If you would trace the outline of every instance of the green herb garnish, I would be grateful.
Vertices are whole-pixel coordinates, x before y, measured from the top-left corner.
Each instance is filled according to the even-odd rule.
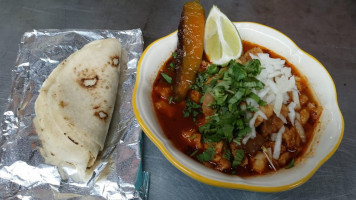
[[[190,137],[189,138],[190,141],[194,140],[197,136],[197,134],[194,134]]]
[[[213,75],[218,73],[219,71],[219,69],[217,65],[214,64],[207,67],[207,72],[209,75]]]
[[[170,105],[171,103],[172,105],[173,97],[173,96],[170,96],[168,100]]]
[[[289,169],[293,167],[294,167],[294,157],[289,164],[285,167],[285,169]]]
[[[224,151],[223,158],[224,158],[228,160],[232,159],[231,158],[231,153],[229,149],[227,149]]]
[[[177,52],[173,52],[172,55],[175,60],[177,57]]]
[[[244,157],[244,150],[240,149],[236,151],[233,162],[232,163],[232,167],[235,167],[240,165]]]
[[[196,149],[192,154],[191,152],[190,157],[194,157],[198,152],[198,149]]]
[[[184,117],[187,117],[192,116],[195,123],[196,120],[196,118],[200,113],[201,115],[201,105],[198,104],[190,99],[187,99],[186,102],[185,109],[184,107],[183,113]]]
[[[206,162],[212,160],[215,155],[215,153],[214,146],[210,146],[209,148],[202,153],[197,156],[197,159],[201,162]]]
[[[250,105],[244,106],[240,106],[242,102],[246,102],[248,98],[254,99],[261,107],[267,104],[262,100],[252,91],[262,89],[265,85],[255,77],[261,72],[260,62],[257,60],[250,60],[245,66],[232,60],[231,60],[227,66],[223,68],[216,65],[208,66],[206,71],[198,73],[196,80],[192,87],[196,90],[204,94],[200,102],[203,102],[206,94],[210,93],[214,97],[214,101],[209,106],[214,110],[214,114],[208,117],[208,122],[199,128],[199,132],[202,133],[202,137],[203,141],[217,142],[224,140],[231,142],[233,139],[235,143],[240,144],[240,140],[251,131],[251,129],[248,124],[247,111],[254,112],[258,109]]]
[[[172,82],[172,78],[168,75],[162,72],[161,75],[170,85]]]
[[[170,70],[174,70],[175,68],[175,64],[173,62],[169,64],[169,68]]]

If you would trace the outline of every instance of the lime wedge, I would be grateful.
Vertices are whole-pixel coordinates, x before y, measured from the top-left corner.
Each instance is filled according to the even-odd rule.
[[[211,62],[215,64],[222,65],[228,63],[232,59],[236,59],[240,57],[242,53],[242,42],[239,34],[234,24],[229,20],[225,14],[224,14],[214,5],[210,11],[206,21],[205,29],[204,44],[204,49],[206,54],[209,58]]]

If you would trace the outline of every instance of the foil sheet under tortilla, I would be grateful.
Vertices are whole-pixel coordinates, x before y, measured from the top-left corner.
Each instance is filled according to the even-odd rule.
[[[57,199],[146,199],[148,194],[149,177],[148,173],[142,171],[142,161],[141,142],[142,132],[133,114],[131,99],[136,77],[136,66],[143,49],[143,41],[141,29],[137,29],[121,31],[109,30],[53,30],[35,30],[25,33],[22,38],[18,55],[12,75],[11,93],[1,123],[0,148],[0,199],[44,199],[48,200]],[[32,121],[35,116],[34,105],[42,84],[56,66],[71,54],[91,41],[105,38],[116,38],[120,40],[124,50],[121,61],[121,67],[119,87],[115,108],[109,131],[101,157],[96,164],[92,178],[85,184],[78,184],[70,179],[62,180],[56,166],[46,164],[38,148],[42,145],[35,131]]]

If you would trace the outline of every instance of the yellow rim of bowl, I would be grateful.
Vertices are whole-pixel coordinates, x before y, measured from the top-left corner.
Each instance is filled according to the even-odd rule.
[[[145,124],[140,116],[136,103],[136,97],[137,87],[139,82],[141,63],[146,53],[153,45],[159,41],[164,39],[176,33],[176,31],[151,43],[145,50],[141,56],[137,68],[136,81],[134,89],[132,98],[133,102],[133,107],[134,113],[141,127],[145,133],[151,140],[160,150],[167,159],[177,168],[184,173],[192,178],[204,183],[215,186],[228,188],[248,190],[252,191],[265,192],[275,192],[287,190],[294,188],[301,185],[311,178],[316,171],[323,164],[333,155],[339,146],[343,137],[344,131],[344,120],[340,109],[338,105],[337,94],[335,85],[333,80],[331,76],[324,66],[315,58],[297,46],[294,41],[287,36],[281,32],[275,29],[262,24],[257,23],[253,22],[232,22],[235,23],[250,23],[255,24],[269,28],[274,30],[281,34],[291,41],[298,49],[314,60],[322,66],[329,76],[331,80],[333,85],[335,98],[339,112],[341,117],[342,125],[341,133],[338,140],[336,144],[329,154],[328,154],[319,162],[315,168],[304,177],[297,181],[291,184],[280,186],[271,187],[259,186],[255,186],[237,183],[230,183],[219,181],[204,177],[194,172],[186,167],[180,163],[166,150],[164,146],[154,135]]]

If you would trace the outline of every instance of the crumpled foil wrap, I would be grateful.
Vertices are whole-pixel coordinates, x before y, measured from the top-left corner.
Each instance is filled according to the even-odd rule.
[[[135,118],[132,108],[131,98],[136,78],[136,66],[143,49],[143,41],[141,29],[124,31],[104,30],[35,30],[25,33],[21,41],[20,47],[13,74],[12,85],[8,105],[5,110],[1,124],[0,148],[0,199],[44,199],[48,200],[56,199],[146,199],[148,194],[149,177],[148,173],[142,171],[141,130]],[[115,38],[119,39],[124,49],[121,61],[120,82],[115,108],[102,156],[95,167],[92,178],[86,183],[77,183],[69,179],[62,180],[57,167],[46,164],[39,150],[41,142],[34,129],[32,120],[35,116],[34,105],[42,84],[56,66],[71,54],[91,41],[105,38]]]

